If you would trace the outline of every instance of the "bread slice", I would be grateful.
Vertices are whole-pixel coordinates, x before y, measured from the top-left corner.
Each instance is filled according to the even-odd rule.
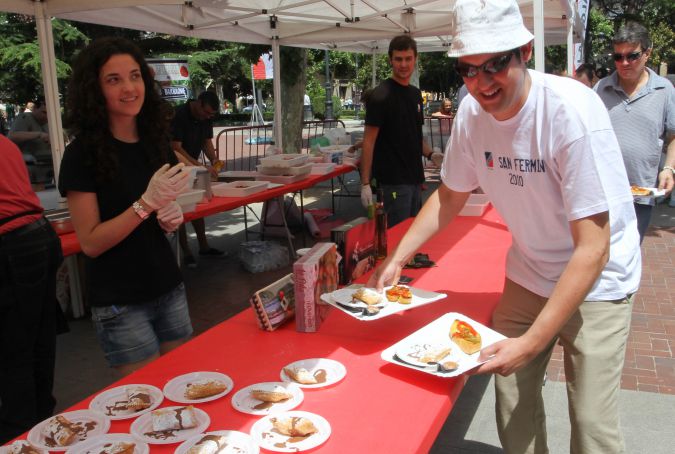
[[[382,298],[380,294],[371,289],[361,288],[356,291],[356,292],[352,294],[352,298],[359,301],[363,302],[368,305],[375,305],[381,302]]]
[[[276,418],[272,418],[271,421],[275,430],[279,432],[280,434],[292,437],[304,437],[312,434],[318,432],[312,421],[307,418],[301,417],[291,417],[282,419]]]
[[[223,381],[212,379],[203,379],[188,384],[184,394],[187,399],[200,399],[213,396],[227,390],[227,386]]]
[[[301,384],[317,384],[318,382],[317,380],[307,369],[303,368],[296,369],[290,368],[283,368],[285,374],[294,381]]]
[[[77,433],[73,428],[73,423],[63,416],[57,415],[49,420],[43,428],[42,430],[42,434],[47,440],[51,440],[57,446],[68,446],[76,440]]]
[[[631,187],[631,191],[632,195],[637,196],[648,196],[652,195],[652,191],[649,189],[642,187],[634,185],[632,186]]]
[[[451,340],[456,343],[463,352],[469,355],[473,354],[481,350],[482,346],[482,340],[480,335],[472,326],[465,322],[455,319],[451,326],[450,333]]]
[[[254,389],[250,391],[250,395],[255,399],[265,402],[275,402],[273,403],[284,401],[292,398],[294,396],[281,387],[276,387],[279,389],[270,390],[266,390]]]

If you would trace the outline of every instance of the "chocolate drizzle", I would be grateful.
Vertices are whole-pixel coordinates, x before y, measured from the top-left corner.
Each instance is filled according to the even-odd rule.
[[[95,429],[98,424],[96,421],[89,421],[87,422],[78,422],[71,425],[70,429],[78,435],[79,440],[84,440],[89,432]]]
[[[129,402],[125,400],[126,401],[117,401],[112,404],[114,405],[105,405],[106,413],[104,413],[108,416],[115,416],[120,412],[129,410],[128,405]]]
[[[327,373],[325,369],[319,369],[314,372],[313,377],[316,379],[317,383],[325,383],[327,378]]]
[[[169,429],[171,430],[161,431],[154,431],[144,433],[145,436],[159,440],[163,439],[167,439],[175,437],[175,433],[176,429]]]

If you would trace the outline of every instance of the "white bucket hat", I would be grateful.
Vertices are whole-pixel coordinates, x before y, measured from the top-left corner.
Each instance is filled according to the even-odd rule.
[[[517,48],[530,42],[534,37],[524,25],[516,0],[457,0],[453,13],[454,34],[448,56],[453,57],[460,57],[471,55],[503,52]]]

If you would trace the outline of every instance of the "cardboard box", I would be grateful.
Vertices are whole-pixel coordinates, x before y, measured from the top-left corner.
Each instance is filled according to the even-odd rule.
[[[337,246],[338,252],[342,258],[338,268],[340,285],[348,285],[361,276],[370,270],[375,266],[377,253],[376,223],[375,219],[370,220],[365,217],[360,217],[331,230],[331,239]]]
[[[329,293],[337,289],[338,275],[337,266],[337,251],[335,243],[317,243],[304,255],[293,264],[293,279],[295,283],[296,316],[296,329],[300,332],[317,332],[331,306],[321,301],[320,296],[324,293]]]
[[[255,292],[249,301],[254,311],[260,328],[267,331],[272,331],[276,329],[289,319],[293,318],[295,311],[295,288],[293,278],[293,273],[288,275],[266,287]]]

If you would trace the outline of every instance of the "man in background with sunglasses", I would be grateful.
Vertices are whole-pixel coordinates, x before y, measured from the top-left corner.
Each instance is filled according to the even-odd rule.
[[[630,184],[644,187],[664,189],[668,192],[672,191],[674,183],[673,175],[675,169],[675,90],[667,79],[659,76],[646,65],[652,50],[652,46],[648,31],[644,26],[634,22],[629,22],[618,30],[613,39],[615,72],[598,83],[595,89],[607,108],[620,145]],[[634,199],[641,242],[649,225],[655,199],[651,197]],[[667,151],[663,169],[659,172],[660,158],[664,147]]]
[[[516,0],[457,0],[452,22],[455,26],[449,56],[458,58],[457,68],[470,92],[459,106],[441,170],[442,185],[427,201],[401,242],[374,274],[368,285],[379,289],[397,281],[401,268],[429,238],[445,227],[459,213],[472,190],[480,186],[509,227],[513,241],[507,256],[504,290],[492,316],[493,328],[509,338],[482,348],[476,373],[495,373],[497,427],[506,454],[548,453],[544,406],[541,391],[547,365],[557,340],[563,345],[571,425],[571,454],[616,454],[625,452],[618,419],[618,394],[630,321],[632,296],[638,289],[641,271],[639,239],[627,176],[607,111],[592,90],[570,78],[553,76],[526,69],[532,54],[532,35],[524,26]]]

